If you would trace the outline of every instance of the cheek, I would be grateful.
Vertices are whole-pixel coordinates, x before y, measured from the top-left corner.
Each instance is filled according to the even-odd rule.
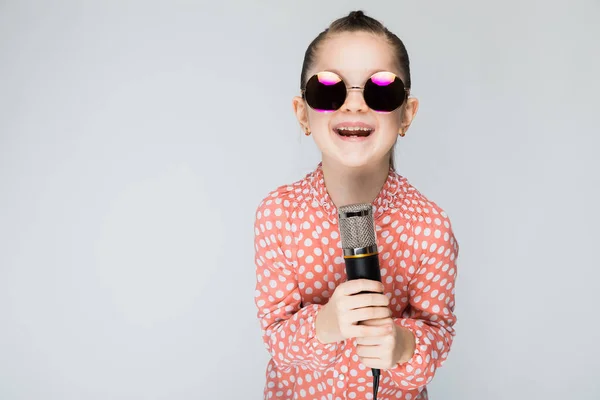
[[[334,113],[324,112],[317,112],[313,110],[310,110],[308,116],[310,126],[313,131],[318,132],[325,132],[329,130],[329,124],[331,120],[331,115]]]
[[[394,112],[389,114],[380,114],[378,119],[379,127],[380,131],[387,135],[395,135],[399,132],[401,125],[401,115],[399,111]]]

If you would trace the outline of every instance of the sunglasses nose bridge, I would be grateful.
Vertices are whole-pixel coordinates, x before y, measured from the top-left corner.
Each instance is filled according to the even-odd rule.
[[[364,88],[355,86],[347,88],[347,93],[345,101],[342,107],[346,110],[353,111],[359,111],[366,110],[368,107],[365,101],[363,94]]]

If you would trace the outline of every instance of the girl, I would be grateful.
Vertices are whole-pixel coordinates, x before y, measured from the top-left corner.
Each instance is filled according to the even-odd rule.
[[[391,399],[421,400],[428,398],[426,386],[447,357],[454,337],[454,288],[458,247],[447,215],[394,170],[393,149],[397,139],[405,135],[418,109],[418,100],[409,96],[411,84],[408,55],[402,41],[376,20],[356,11],[335,21],[310,44],[306,52],[301,74],[300,95],[293,99],[295,114],[306,135],[312,135],[323,157],[314,171],[292,184],[280,186],[265,197],[258,207],[255,220],[256,280],[255,299],[264,342],[272,358],[267,367],[264,397],[278,399],[362,399],[366,398]],[[372,203],[379,250],[382,282],[363,280],[347,281],[338,227],[338,207],[356,203]],[[382,370],[379,388],[373,387],[372,368]]]

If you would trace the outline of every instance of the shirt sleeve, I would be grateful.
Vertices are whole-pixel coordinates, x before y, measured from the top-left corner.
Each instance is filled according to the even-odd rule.
[[[284,211],[276,206],[269,207],[269,202],[263,202],[257,209],[254,227],[255,231],[255,254],[256,278],[255,303],[258,309],[257,315],[261,324],[263,341],[275,364],[280,368],[286,369],[296,365],[303,365],[313,370],[325,370],[339,359],[338,351],[338,343],[324,344],[316,338],[315,317],[323,305],[315,304],[303,306],[295,270],[295,260],[293,256],[294,240]]]
[[[408,268],[407,276],[408,280],[409,305],[401,318],[395,318],[395,323],[410,330],[415,337],[416,343],[415,352],[410,360],[389,370],[391,377],[398,386],[408,389],[412,389],[427,385],[433,378],[436,371],[447,359],[455,334],[453,327],[456,321],[454,313],[455,301],[455,281],[457,274],[457,260],[459,247],[451,228],[449,221],[442,212],[435,225],[424,228],[418,226],[414,231],[414,243],[416,266]]]

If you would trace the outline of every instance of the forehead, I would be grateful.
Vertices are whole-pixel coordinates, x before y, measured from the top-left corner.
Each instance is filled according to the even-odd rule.
[[[393,48],[383,37],[365,32],[345,32],[328,37],[319,47],[315,58],[315,62],[310,72],[311,75],[317,72],[326,70],[338,72],[344,79],[361,83],[373,73],[379,71],[388,71],[399,74]]]

